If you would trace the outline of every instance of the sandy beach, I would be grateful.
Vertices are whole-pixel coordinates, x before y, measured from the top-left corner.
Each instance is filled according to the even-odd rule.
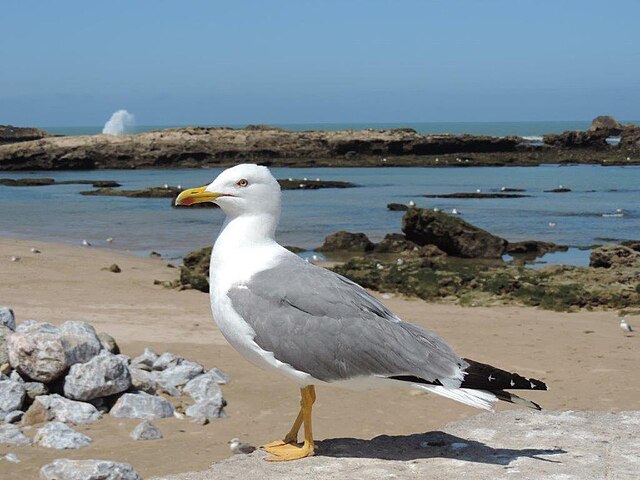
[[[115,337],[125,355],[136,356],[146,347],[180,354],[209,368],[218,367],[233,379],[223,389],[228,417],[203,426],[174,418],[155,421],[165,436],[159,441],[135,442],[128,435],[139,422],[106,417],[93,424],[76,428],[94,439],[90,447],[77,450],[56,451],[38,447],[0,446],[0,456],[13,451],[21,463],[1,462],[2,479],[36,478],[40,467],[56,458],[98,458],[129,462],[143,477],[206,469],[212,462],[230,455],[227,443],[233,436],[255,445],[277,439],[287,431],[298,408],[298,388],[280,377],[254,368],[227,345],[211,318],[208,295],[195,291],[176,291],[154,284],[154,280],[174,280],[179,273],[161,260],[133,256],[110,250],[0,238],[0,304],[13,308],[18,322],[31,319],[59,324],[67,320],[83,320]],[[548,384],[550,391],[527,393],[528,398],[554,410],[594,410],[615,411],[640,409],[640,376],[636,373],[640,355],[637,335],[625,335],[619,327],[617,311],[562,313],[520,307],[467,308],[396,297],[382,301],[403,319],[435,331],[448,340],[461,355],[541,379]],[[477,414],[478,410],[438,397],[393,390],[354,392],[320,387],[314,417],[316,438],[352,437],[367,439],[383,434],[396,435],[437,430],[450,421]],[[121,274],[102,270],[114,263],[120,265]],[[34,427],[24,432],[31,437],[35,431]],[[29,251],[33,247],[42,251],[38,255]],[[21,259],[12,263],[12,255]],[[498,409],[512,408],[503,404]]]

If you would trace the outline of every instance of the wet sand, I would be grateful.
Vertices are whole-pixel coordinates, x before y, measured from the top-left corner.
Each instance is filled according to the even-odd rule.
[[[205,469],[214,461],[230,455],[227,443],[233,436],[256,445],[281,437],[288,429],[298,409],[298,388],[283,378],[254,368],[227,345],[211,318],[208,296],[200,292],[170,290],[152,283],[156,280],[174,280],[179,273],[160,260],[132,256],[110,250],[0,238],[0,304],[14,308],[18,322],[31,319],[59,324],[67,320],[83,320],[114,336],[125,354],[135,356],[148,346],[159,352],[170,351],[202,363],[206,368],[218,367],[231,377],[231,383],[223,387],[228,417],[203,426],[174,418],[155,421],[165,437],[157,441],[134,441],[128,436],[139,421],[105,417],[96,423],[76,428],[94,439],[91,446],[78,450],[51,450],[39,447],[14,447],[0,444],[0,456],[15,452],[21,463],[0,462],[3,480],[35,478],[41,466],[57,458],[97,458],[130,462],[143,477]],[[396,297],[382,301],[404,319],[435,331],[448,340],[460,355],[544,380],[551,389],[547,392],[533,392],[525,396],[553,410],[596,410],[615,411],[640,409],[640,377],[636,371],[640,357],[639,336],[626,336],[618,325],[617,312],[560,313],[516,307],[467,308]],[[437,430],[448,422],[479,413],[475,409],[439,397],[400,390],[357,392],[320,387],[314,415],[314,433],[318,439],[341,437],[371,438],[381,434],[398,435]],[[117,262],[123,272],[115,274],[101,269]],[[30,253],[31,246],[43,251],[39,254]],[[31,437],[36,432],[34,427],[24,432]],[[16,262],[9,261],[12,254],[22,258]],[[501,403],[499,410],[514,408]]]

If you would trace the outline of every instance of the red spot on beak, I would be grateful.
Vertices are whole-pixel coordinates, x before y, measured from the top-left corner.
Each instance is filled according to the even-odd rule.
[[[194,199],[192,198],[186,198],[181,202],[185,205],[190,205],[194,203]]]

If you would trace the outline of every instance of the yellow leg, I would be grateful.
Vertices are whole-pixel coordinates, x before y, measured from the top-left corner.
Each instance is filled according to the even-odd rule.
[[[301,390],[301,410],[291,430],[282,442],[273,442],[263,447],[263,448],[274,456],[266,458],[267,461],[286,461],[298,459],[313,455],[315,447],[313,439],[311,419],[312,415],[312,406],[315,401],[315,390],[313,386],[307,386]],[[294,444],[297,439],[297,435],[302,423],[304,423],[304,442],[301,447]]]

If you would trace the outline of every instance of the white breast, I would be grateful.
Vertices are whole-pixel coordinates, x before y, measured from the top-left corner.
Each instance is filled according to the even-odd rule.
[[[278,255],[282,252],[282,247],[272,245],[258,248],[239,248],[232,251],[225,249],[225,255],[220,255],[214,250],[210,267],[210,293],[211,307],[214,319],[224,337],[240,354],[256,366],[264,369],[276,371],[287,376],[302,386],[317,383],[308,374],[296,370],[289,365],[281,362],[274,358],[273,354],[262,349],[254,342],[255,332],[251,327],[234,309],[227,293],[232,286],[241,286],[246,282],[257,272],[275,265]]]

